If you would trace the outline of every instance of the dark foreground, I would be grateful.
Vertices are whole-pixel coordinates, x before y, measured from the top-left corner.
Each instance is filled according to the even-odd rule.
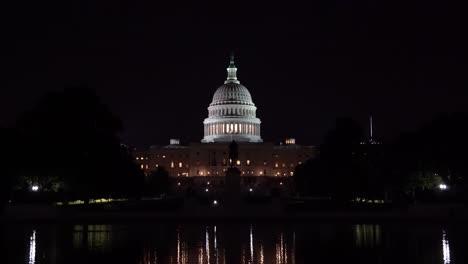
[[[64,206],[58,206],[34,204],[9,204],[0,216],[0,222],[12,223],[37,221],[50,222],[83,222],[110,221],[115,222],[131,220],[136,221],[184,220],[211,221],[241,220],[246,221],[270,220],[291,221],[306,221],[313,220],[317,221],[330,220],[358,222],[405,221],[435,222],[442,223],[464,223],[468,221],[468,208],[462,204],[418,204],[403,206],[386,205],[324,206],[317,206],[317,204],[297,203],[291,203],[279,200],[267,203],[254,204],[250,203],[240,203],[234,206],[223,206],[222,204],[204,203],[194,200],[179,200],[170,199],[157,201],[144,201],[117,203]]]
[[[432,224],[397,224],[393,223],[367,224],[357,224],[310,222],[291,223],[279,222],[272,223],[262,222],[229,222],[191,223],[186,222],[136,222],[121,224],[85,224],[81,223],[53,224],[1,224],[0,229],[0,245],[1,263],[124,263],[128,264],[179,263],[349,263],[371,264],[416,263],[433,264],[468,263],[468,252],[465,247],[468,242],[468,228],[459,224],[446,225]]]

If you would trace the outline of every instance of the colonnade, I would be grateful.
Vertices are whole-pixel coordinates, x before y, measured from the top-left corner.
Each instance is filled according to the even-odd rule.
[[[234,123],[220,123],[204,124],[204,135],[225,135],[236,134],[253,135],[260,136],[260,124],[249,122],[238,122]]]

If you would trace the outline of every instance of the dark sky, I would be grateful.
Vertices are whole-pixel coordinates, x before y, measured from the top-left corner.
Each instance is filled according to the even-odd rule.
[[[194,0],[192,4],[173,1],[173,5],[164,5],[162,1],[84,1],[70,0],[53,3],[42,1],[27,2],[13,1],[2,8],[2,42],[7,45],[2,48],[2,62],[5,66],[0,99],[0,124],[11,125],[20,112],[30,107],[45,91],[76,83],[84,83],[96,89],[98,94],[125,123],[124,141],[132,145],[166,144],[171,137],[181,138],[183,142],[199,141],[203,136],[202,120],[207,116],[207,108],[217,87],[224,82],[230,50],[235,50],[239,80],[249,89],[258,108],[257,112],[262,121],[262,137],[267,141],[277,141],[285,137],[295,137],[300,144],[317,144],[338,116],[351,116],[365,125],[368,115],[374,115],[377,135],[392,139],[402,131],[413,129],[439,112],[468,111],[466,16],[461,7],[450,6],[449,1],[307,1],[313,3],[299,5],[284,1],[282,5],[253,1],[245,5],[235,1],[216,1],[220,4]]]

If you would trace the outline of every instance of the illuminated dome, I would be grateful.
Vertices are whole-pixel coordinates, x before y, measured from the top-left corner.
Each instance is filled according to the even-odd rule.
[[[223,85],[218,88],[215,93],[212,101],[208,109],[208,117],[204,121],[204,134],[203,143],[216,142],[229,142],[233,140],[241,142],[262,142],[260,135],[260,119],[256,118],[256,107],[252,100],[251,95],[247,88],[240,83],[237,78],[237,69],[234,64],[234,57],[231,56],[230,64],[227,70],[228,75],[226,80]]]
[[[254,106],[251,96],[247,88],[239,83],[232,82],[228,82],[218,88],[213,97],[213,100],[210,106],[220,105],[227,104],[233,104],[250,105]]]

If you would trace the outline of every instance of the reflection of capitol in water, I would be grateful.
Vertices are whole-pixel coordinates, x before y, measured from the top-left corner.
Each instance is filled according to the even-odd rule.
[[[259,231],[252,226],[245,226],[245,228],[237,229],[228,225],[219,226],[217,225],[202,226],[195,230],[191,227],[187,229],[179,226],[177,227],[175,240],[169,246],[169,250],[168,254],[155,247],[145,247],[142,259],[140,264],[164,263],[185,264],[198,263],[202,264],[209,263],[295,263],[294,252],[294,236],[283,232],[273,233],[266,231]]]
[[[231,223],[202,224],[183,222],[185,223],[167,223],[107,225],[81,225],[41,228],[27,230],[24,235],[26,239],[21,241],[25,247],[24,262],[18,261],[8,263],[64,263],[73,264],[93,263],[168,264],[269,263],[354,263],[369,264],[380,263],[384,264],[397,263],[403,259],[405,263],[466,263],[458,260],[465,251],[457,251],[456,243],[463,245],[466,240],[465,235],[456,238],[456,234],[437,226],[425,226],[416,228],[412,225],[348,224],[304,223],[257,223],[253,224]],[[9,246],[16,247],[9,241]],[[430,262],[420,260],[435,260]]]

